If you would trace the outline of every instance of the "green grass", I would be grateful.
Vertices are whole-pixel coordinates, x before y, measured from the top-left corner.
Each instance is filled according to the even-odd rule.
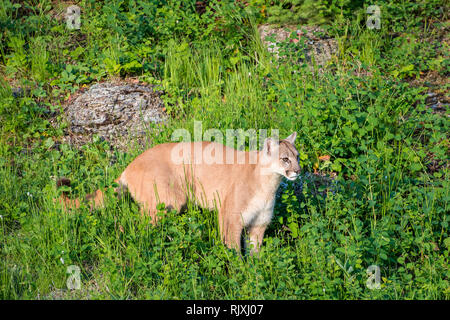
[[[384,23],[381,31],[369,31],[361,26],[361,17],[339,21],[329,28],[340,43],[339,52],[322,71],[292,62],[301,58],[286,44],[280,49],[287,57],[276,62],[261,46],[253,22],[244,11],[228,6],[220,7],[221,20],[186,12],[181,28],[162,6],[156,17],[167,19],[160,29],[147,29],[137,21],[141,15],[153,13],[152,7],[119,7],[99,2],[97,10],[87,10],[82,33],[69,32],[48,16],[51,9],[28,10],[5,5],[0,14],[0,22],[9,27],[0,36],[7,40],[0,50],[0,124],[0,298],[5,299],[443,299],[449,299],[448,260],[450,248],[449,230],[448,113],[436,113],[425,105],[426,88],[409,85],[407,80],[432,70],[448,76],[445,47],[432,52],[426,42],[416,41],[425,30],[411,25],[402,38],[391,34],[401,23]],[[173,130],[185,128],[193,135],[194,121],[202,121],[203,133],[208,129],[279,129],[281,137],[298,131],[297,146],[304,172],[299,182],[284,182],[278,193],[274,219],[265,237],[259,257],[242,256],[220,244],[214,211],[207,211],[190,204],[186,213],[169,212],[160,204],[161,224],[154,228],[128,197],[119,200],[111,195],[105,208],[91,211],[85,206],[68,215],[51,200],[58,196],[54,179],[65,175],[73,181],[72,196],[82,196],[102,186],[108,186],[143,149],[135,145],[126,152],[112,150],[107,142],[96,139],[79,150],[60,142],[66,124],[60,114],[64,100],[84,84],[120,77],[133,76],[160,86],[166,93],[164,99],[170,118],[162,130],[148,130],[149,146],[170,141]],[[68,268],[72,264],[81,269],[81,290],[67,290]],[[378,266],[381,273],[381,289],[369,289],[367,269],[372,265]],[[13,86],[28,88],[21,97],[13,97]],[[29,26],[18,23],[18,16],[40,22]],[[410,7],[388,4],[392,12]],[[210,23],[211,29],[204,29],[201,23]]]

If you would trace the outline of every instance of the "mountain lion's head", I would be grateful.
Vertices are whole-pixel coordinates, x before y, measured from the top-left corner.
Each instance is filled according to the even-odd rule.
[[[285,139],[278,141],[272,138],[268,138],[264,141],[263,154],[263,160],[269,170],[269,171],[277,173],[292,181],[298,177],[301,171],[298,161],[299,154],[294,144],[297,135],[296,131]]]

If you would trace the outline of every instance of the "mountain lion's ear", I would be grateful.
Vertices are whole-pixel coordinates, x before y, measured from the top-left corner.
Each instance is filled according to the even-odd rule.
[[[297,132],[293,132],[290,136],[288,136],[285,140],[291,143],[292,144],[294,144],[295,141],[297,136]]]
[[[270,156],[274,149],[276,145],[276,143],[274,139],[270,138],[266,138],[264,141],[264,145],[263,150],[266,155]]]

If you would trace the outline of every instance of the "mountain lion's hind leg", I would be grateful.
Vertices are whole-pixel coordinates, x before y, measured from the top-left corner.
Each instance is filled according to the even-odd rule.
[[[156,206],[152,207],[154,209],[149,209],[149,206],[145,204],[141,204],[140,207],[140,211],[142,215],[149,215],[151,219],[151,223],[152,225],[156,225],[158,220]]]
[[[174,210],[178,212],[185,206],[186,202],[186,198],[183,193],[171,193],[172,189],[168,192],[163,192],[159,194],[150,192],[146,196],[144,201],[140,203],[141,209],[141,214],[150,215],[153,225],[156,225],[160,218],[158,215],[158,211],[157,207],[159,203],[164,203],[165,209],[170,210]]]

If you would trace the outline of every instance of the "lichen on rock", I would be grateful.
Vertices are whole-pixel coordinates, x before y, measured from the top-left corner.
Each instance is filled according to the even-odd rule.
[[[79,94],[64,106],[65,115],[69,124],[65,140],[71,144],[78,145],[86,143],[93,135],[97,135],[107,140],[115,147],[124,148],[128,143],[130,139],[139,139],[145,136],[146,129],[150,123],[162,123],[167,117],[163,110],[164,105],[161,97],[161,92],[150,86],[133,83],[114,83],[104,82],[92,85],[88,90]]]

